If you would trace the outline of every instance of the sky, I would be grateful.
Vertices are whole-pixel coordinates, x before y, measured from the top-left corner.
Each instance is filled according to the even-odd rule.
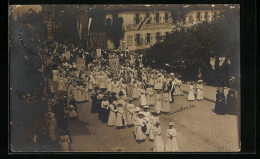
[[[17,18],[17,10],[18,12],[18,13],[20,16],[31,8],[37,12],[41,11],[41,5],[12,5],[9,7],[11,7],[9,11],[13,11],[14,20],[18,19]]]

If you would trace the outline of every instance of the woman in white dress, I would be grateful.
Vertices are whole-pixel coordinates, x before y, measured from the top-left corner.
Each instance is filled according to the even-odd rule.
[[[160,91],[157,91],[155,95],[155,110],[159,115],[162,109],[162,94],[161,96]]]
[[[190,88],[188,96],[188,101],[194,101],[195,100],[194,91],[193,82],[190,82]]]
[[[169,125],[169,129],[167,129],[167,133],[166,134],[167,138],[167,142],[165,148],[166,152],[174,152],[178,151],[178,148],[176,139],[177,133],[174,127],[174,122],[170,122]]]
[[[145,106],[146,104],[147,106],[146,93],[145,89],[142,88],[140,91],[141,95],[140,99],[141,107]]]
[[[155,126],[158,121],[159,123],[159,115],[156,111],[152,111],[151,114],[152,115],[150,119],[150,123],[149,130],[150,128],[149,133],[149,138],[152,142],[154,139],[154,130],[156,126]]]
[[[197,86],[196,90],[197,88],[196,94],[197,92],[196,96],[197,100],[203,100],[203,87],[202,82],[204,81],[200,80],[199,79]]]
[[[122,103],[118,103],[117,108],[117,116],[115,126],[120,129],[121,128],[122,128],[126,125],[127,125],[125,112],[124,109],[123,105]]]
[[[110,109],[108,121],[108,126],[114,126],[116,121],[117,115],[116,116],[117,110],[116,104],[114,104],[112,100],[109,100],[109,111]]]
[[[71,141],[70,140],[68,135],[64,132],[62,132],[62,134],[60,136],[59,142],[61,150],[62,151],[69,151],[69,145]]]
[[[162,99],[162,110],[160,110],[164,113],[169,113],[170,111],[170,100],[168,91],[164,91]]]
[[[156,125],[153,130],[154,134],[154,141],[153,152],[164,152],[164,143],[161,132],[160,122],[157,122]]]
[[[146,126],[144,119],[143,120],[144,114],[140,112],[138,113],[138,117],[135,122],[135,133],[136,137],[135,135],[136,140],[139,144],[145,140],[146,139],[145,130],[146,132],[145,128],[145,124]]]
[[[150,130],[150,121],[151,113],[147,110],[151,108],[150,107],[146,105],[146,106],[143,107],[143,111],[144,110],[142,113],[144,114],[144,118],[146,125],[147,128],[145,134],[148,135]]]
[[[138,88],[138,86],[136,82],[135,81],[133,87],[133,91],[132,98],[135,99],[136,99],[140,97],[140,88]]]
[[[135,111],[135,107],[133,103],[132,102],[132,98],[128,101],[130,102],[126,104],[127,119],[128,126],[130,126],[134,125],[134,117],[135,113],[134,115]]]

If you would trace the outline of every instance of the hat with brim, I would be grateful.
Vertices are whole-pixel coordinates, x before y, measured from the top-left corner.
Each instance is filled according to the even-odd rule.
[[[142,107],[144,108],[142,109],[150,109],[150,107],[146,105]]]
[[[103,98],[104,95],[103,94],[99,94],[97,97],[97,99],[99,99]]]
[[[174,122],[170,122],[169,125],[170,126],[174,126]]]
[[[50,112],[49,112],[45,114],[45,117],[49,119],[54,117],[54,113]]]
[[[135,110],[136,112],[140,111],[140,107],[136,107]]]
[[[202,83],[204,81],[202,80],[198,80],[198,83]]]
[[[158,114],[157,112],[153,110],[152,112],[151,110],[151,114],[155,115],[159,115]]]
[[[74,106],[73,105],[69,105],[68,108],[74,108]]]

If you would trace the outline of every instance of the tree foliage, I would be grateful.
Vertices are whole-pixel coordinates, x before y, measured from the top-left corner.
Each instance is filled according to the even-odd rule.
[[[188,28],[186,27],[181,27],[177,30],[174,31],[161,42],[157,43],[147,50],[146,58],[147,60],[147,65],[150,65],[162,68],[165,68],[165,64],[167,63],[174,67],[179,67],[183,62],[187,64],[195,63],[199,67],[203,66],[208,63],[210,57],[217,57],[221,56],[230,57],[234,68],[238,68],[237,70],[233,70],[234,74],[239,74],[239,45],[240,47],[239,38],[239,22],[240,24],[239,15],[239,8],[235,7],[227,10],[220,14],[219,17],[211,22],[206,22],[200,23]],[[176,14],[181,16],[172,22],[182,21],[181,15],[184,15],[185,15],[186,10],[184,11],[176,11]]]

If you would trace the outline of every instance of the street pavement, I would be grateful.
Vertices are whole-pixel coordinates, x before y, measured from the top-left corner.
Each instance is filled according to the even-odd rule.
[[[175,96],[175,102],[171,106],[171,110],[172,114],[168,115],[160,114],[160,121],[164,142],[166,142],[166,131],[169,122],[174,121],[177,134],[177,141],[180,152],[231,152],[239,151],[239,137],[237,120],[237,116],[231,115],[216,115],[213,110],[214,110],[215,103],[206,100],[190,102],[187,101],[187,94],[183,96]],[[144,143],[138,144],[135,140],[133,134],[134,128],[127,128],[118,130],[114,127],[110,127],[98,120],[97,114],[90,114],[91,105],[91,101],[89,102],[81,103],[78,107],[80,121],[78,120],[73,120],[69,121],[69,127],[73,141],[71,145],[72,151],[83,152],[113,152],[117,151],[130,152],[152,152],[153,143],[147,139]],[[190,105],[194,105],[194,107],[192,108],[177,112],[182,107],[184,108]],[[139,100],[134,101],[135,106],[139,105]]]

